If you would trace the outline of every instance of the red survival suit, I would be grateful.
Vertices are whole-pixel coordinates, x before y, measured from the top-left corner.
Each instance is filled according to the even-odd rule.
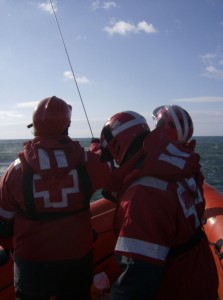
[[[123,273],[113,285],[112,290],[112,299],[119,300],[146,300],[150,299],[193,300],[214,300],[217,296],[218,280],[215,266],[208,242],[201,228],[201,222],[205,205],[202,189],[202,176],[200,172],[199,155],[186,149],[179,144],[168,141],[162,133],[162,129],[156,129],[145,138],[143,148],[121,167],[114,172],[124,183],[118,197],[117,206],[114,223],[114,228],[118,237],[115,252],[120,264],[123,268]]]
[[[14,277],[16,289],[26,294],[45,296],[54,295],[73,294],[86,289],[86,284],[90,287],[92,276],[91,271],[92,234],[91,221],[89,207],[90,198],[95,191],[100,188],[109,180],[110,172],[108,164],[101,163],[97,155],[82,148],[78,142],[74,142],[68,137],[64,137],[59,140],[46,140],[37,138],[24,144],[24,151],[19,154],[19,158],[11,164],[1,179],[0,186],[0,227],[1,245],[7,248],[13,248],[15,264]],[[13,245],[9,244],[10,238],[13,234]]]

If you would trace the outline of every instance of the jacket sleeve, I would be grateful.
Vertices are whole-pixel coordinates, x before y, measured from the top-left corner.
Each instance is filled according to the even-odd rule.
[[[86,163],[87,171],[91,179],[92,186],[92,190],[95,191],[102,188],[108,184],[111,180],[111,167],[109,163],[105,163],[100,161],[100,155],[95,153],[91,151],[87,151],[87,161]]]
[[[162,277],[163,271],[163,267],[161,266],[138,260],[134,260],[123,256],[121,258],[122,263],[123,271],[119,278],[115,281],[112,287],[112,299],[121,300],[136,300],[134,299],[148,300],[153,299],[154,295],[155,295],[159,288]]]
[[[12,247],[12,238],[13,234],[14,220],[15,212],[13,206],[12,207],[11,196],[10,191],[8,187],[7,182],[9,175],[9,171],[5,171],[7,172],[1,177],[0,184],[0,245],[4,247],[6,249],[11,249]]]

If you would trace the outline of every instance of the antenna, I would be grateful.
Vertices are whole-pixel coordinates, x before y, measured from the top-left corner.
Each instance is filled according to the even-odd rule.
[[[50,0],[50,2],[55,19],[59,32],[60,36],[62,40],[63,46],[66,53],[66,54],[70,67],[74,80],[78,93],[80,98],[85,115],[87,120],[92,137],[92,138],[94,137],[89,120],[87,114],[82,97],[80,91],[75,75],[73,69],[69,55],[67,50],[63,36],[59,24],[55,11],[52,1],[53,0]]]

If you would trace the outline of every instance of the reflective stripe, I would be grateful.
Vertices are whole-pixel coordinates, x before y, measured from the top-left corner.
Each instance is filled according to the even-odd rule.
[[[14,166],[16,170],[20,168],[21,164],[21,162],[19,158],[17,158],[14,162]]]
[[[162,161],[168,162],[169,163],[181,169],[185,168],[184,167],[186,162],[182,159],[177,157],[169,156],[165,154],[161,154],[158,159]]]
[[[155,177],[146,176],[141,178],[140,178],[134,181],[129,187],[129,188],[134,186],[137,185],[141,185],[156,188],[160,190],[165,191],[167,190],[168,182],[165,181]]]
[[[50,169],[51,165],[50,164],[50,159],[49,155],[47,151],[43,149],[38,149],[38,153],[40,168],[42,170]],[[62,150],[54,150],[54,153],[58,168],[60,168],[67,167],[68,165],[67,159],[64,151]]]
[[[74,169],[69,172],[69,175],[71,175],[73,179],[73,185],[69,188],[62,188],[61,191],[62,197],[62,201],[51,201],[50,196],[50,194],[48,190],[38,191],[36,191],[35,184],[37,180],[41,180],[42,179],[40,175],[36,174],[33,175],[33,197],[36,198],[43,198],[44,206],[44,208],[48,208],[50,207],[57,208],[68,207],[68,196],[69,194],[78,193],[79,191],[78,176],[77,171],[78,170]]]
[[[183,159],[184,157],[189,157],[191,155],[187,153],[183,151],[182,151],[177,148],[171,143],[169,143],[166,148],[166,150],[171,154],[175,156],[173,156],[162,153],[159,157],[158,159],[169,163],[181,169],[183,169],[185,165],[186,161]],[[183,158],[181,158],[179,157],[183,157]],[[178,157],[176,157],[177,155]]]
[[[196,192],[198,187],[197,186],[197,182],[196,182],[194,177],[189,177],[191,178],[185,178],[185,180],[187,184],[191,191]]]
[[[174,109],[169,104],[167,107],[173,119],[177,132],[178,137],[178,141],[182,141],[183,137],[183,134],[181,125]]]
[[[189,205],[187,199],[184,198],[184,195],[186,190],[182,182],[178,182],[178,186],[177,190],[178,198],[184,213],[185,217],[188,218],[191,216],[194,216],[195,223],[195,227],[198,228],[200,225],[200,221],[197,212],[196,205],[196,201],[191,201],[190,206]],[[194,200],[196,200],[195,198]]]
[[[191,155],[188,153],[180,150],[171,143],[169,143],[166,148],[167,151],[172,154],[177,156],[184,157],[188,157]]]
[[[7,219],[11,219],[10,220],[14,218],[15,214],[15,212],[11,212],[3,209],[4,208],[0,208],[0,216]]]
[[[139,118],[141,119],[135,119],[127,122],[117,127],[116,129],[112,130],[112,133],[114,137],[116,136],[127,129],[139,124],[146,123],[146,121],[143,122],[143,119]]]
[[[165,261],[169,251],[169,248],[161,245],[148,242],[136,239],[123,237],[119,237],[116,244],[115,250],[118,251],[130,253],[138,254],[142,255],[146,257],[150,257],[154,259],[158,259],[164,261]]]
[[[184,123],[184,132],[183,136],[182,141],[186,141],[188,137],[189,133],[189,123],[188,118],[184,110],[182,109],[180,109],[180,111],[182,115]]]
[[[51,207],[49,197],[50,197],[49,195],[49,191],[46,190],[44,191],[37,192],[35,188],[35,183],[37,180],[41,180],[42,179],[40,175],[36,174],[34,174],[33,177],[33,197],[36,198],[43,198],[44,202],[44,205],[45,209],[47,207]]]
[[[179,119],[179,118],[176,113],[173,107],[169,105],[166,107],[170,113],[173,119],[177,132],[178,137],[178,141],[182,142],[186,141],[187,138],[189,133],[189,124],[187,116],[185,112],[182,108],[178,107],[178,110],[181,115],[183,120],[183,124],[180,124]]]
[[[84,151],[84,161],[87,162],[88,160],[88,151]]]
[[[48,154],[47,151],[46,151],[42,149],[38,149],[38,153],[40,168],[41,170],[50,169],[50,159]]]
[[[64,151],[62,150],[55,150],[54,153],[55,157],[57,162],[58,168],[68,167],[68,164],[66,156]]]
[[[138,115],[131,111],[127,111],[128,114],[133,116],[135,119],[129,121],[121,125],[120,124],[119,122],[115,122],[112,127],[111,130],[111,134],[112,132],[113,137],[115,137],[119,134],[127,129],[132,127],[136,125],[144,124],[148,124],[147,123],[144,117]],[[108,144],[107,140],[105,139],[102,143],[102,147],[105,148]]]

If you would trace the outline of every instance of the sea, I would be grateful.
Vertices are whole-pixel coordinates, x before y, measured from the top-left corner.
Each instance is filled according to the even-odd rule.
[[[201,170],[204,176],[206,182],[213,186],[219,191],[223,193],[223,136],[203,136],[201,137],[195,137],[196,141],[196,152],[199,153],[200,157]],[[18,139],[13,140],[0,140],[0,176],[4,173],[9,165],[13,160],[17,158],[18,153],[23,150],[23,145],[26,140]],[[90,144],[90,138],[82,138],[78,139],[73,140],[79,140],[81,145],[87,149]],[[101,197],[100,191],[97,191],[93,197],[93,201]]]

